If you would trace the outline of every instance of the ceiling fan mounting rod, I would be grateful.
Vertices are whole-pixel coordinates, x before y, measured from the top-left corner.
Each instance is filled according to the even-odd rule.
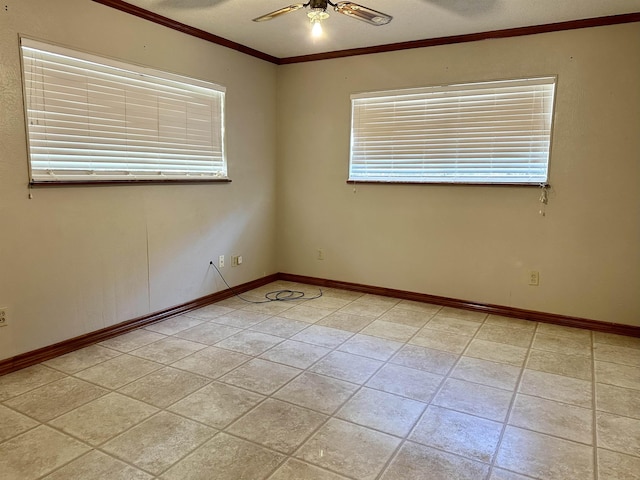
[[[307,3],[303,4],[304,9],[305,8],[309,7],[312,9],[322,9],[324,12],[327,8],[327,4],[335,8],[336,4],[331,2],[330,0],[309,0]]]

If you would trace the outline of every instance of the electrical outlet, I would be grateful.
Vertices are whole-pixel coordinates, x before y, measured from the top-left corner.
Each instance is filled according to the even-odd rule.
[[[529,274],[529,285],[532,286],[538,286],[539,284],[539,272],[537,271],[530,271]]]
[[[323,249],[318,249],[317,252],[317,259],[320,260],[324,260],[324,253]]]
[[[7,309],[3,307],[0,307],[0,327],[3,327],[8,325],[8,320]]]
[[[240,266],[242,263],[242,256],[238,255],[232,255],[231,258],[231,266],[234,267]]]
[[[225,256],[220,254],[218,262],[218,267],[220,268],[224,268],[225,264]]]

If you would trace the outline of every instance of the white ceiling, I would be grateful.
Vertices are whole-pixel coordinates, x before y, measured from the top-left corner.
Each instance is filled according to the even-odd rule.
[[[129,3],[147,10],[279,58],[320,53],[355,48],[520,27],[628,13],[640,12],[640,0],[357,0],[358,3],[393,16],[392,22],[384,26],[372,26],[337,13],[329,7],[330,18],[323,22],[324,34],[319,40],[312,39],[306,9],[295,11],[266,22],[252,22],[253,18],[289,5],[299,0],[125,0]]]

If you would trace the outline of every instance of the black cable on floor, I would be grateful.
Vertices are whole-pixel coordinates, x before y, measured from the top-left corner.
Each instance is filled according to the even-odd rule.
[[[266,301],[254,301],[246,299],[239,295],[228,283],[218,268],[213,261],[210,261],[210,265],[214,267],[220,277],[231,292],[238,298],[248,303],[259,304],[277,301],[311,300],[323,297],[323,295],[321,288],[318,295],[311,297],[307,297],[303,291],[291,290],[286,289],[269,292],[265,294]]]

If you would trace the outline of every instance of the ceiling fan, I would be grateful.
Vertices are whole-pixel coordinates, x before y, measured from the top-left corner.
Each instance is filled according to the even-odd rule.
[[[365,22],[371,25],[378,26],[384,25],[388,23],[392,20],[392,16],[386,14],[352,2],[344,1],[334,3],[329,0],[310,0],[305,4],[300,3],[291,5],[258,17],[252,20],[256,22],[263,22],[294,11],[304,8],[311,9],[307,15],[310,19],[313,26],[313,34],[317,35],[322,33],[320,22],[330,16],[326,11],[329,5],[337,12]]]

